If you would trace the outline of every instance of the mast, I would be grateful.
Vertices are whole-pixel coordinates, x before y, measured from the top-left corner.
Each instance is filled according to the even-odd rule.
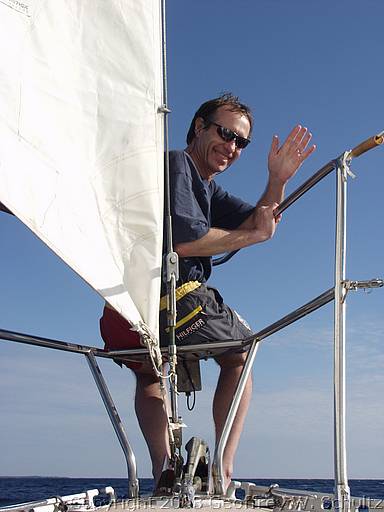
[[[177,349],[175,339],[175,333],[177,317],[176,294],[176,285],[179,278],[179,268],[178,255],[174,250],[173,245],[170,188],[169,151],[169,135],[168,116],[171,111],[168,105],[167,70],[166,16],[166,0],[161,0],[162,18],[162,53],[163,99],[164,103],[161,109],[164,115],[164,221],[165,230],[163,243],[165,251],[165,255],[163,263],[165,271],[167,298],[167,323],[169,330],[169,346],[168,344],[169,358],[170,394],[171,408],[171,421],[172,435],[170,435],[171,459],[171,463],[175,470],[177,476],[181,468],[182,460],[180,452],[182,444],[182,438],[181,429],[182,422],[178,412],[177,393]]]

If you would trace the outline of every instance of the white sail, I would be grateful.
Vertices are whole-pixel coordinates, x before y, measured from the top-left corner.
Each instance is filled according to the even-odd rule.
[[[161,264],[163,218],[163,120],[157,109],[162,104],[161,17],[159,0],[0,0],[0,177],[0,200],[135,327],[143,322],[157,336]]]

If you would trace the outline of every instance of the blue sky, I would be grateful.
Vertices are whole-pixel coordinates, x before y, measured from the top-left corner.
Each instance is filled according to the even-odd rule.
[[[253,108],[255,120],[253,140],[236,165],[218,179],[223,187],[251,202],[256,202],[266,184],[266,159],[273,133],[284,138],[295,124],[302,123],[312,131],[318,148],[289,185],[288,193],[328,161],[373,134],[384,130],[382,44],[383,3],[379,1],[237,0],[168,0],[168,45],[170,124],[171,147],[182,149],[187,128],[198,104],[225,91],[233,91]],[[2,420],[0,426],[0,475],[125,476],[124,461],[85,361],[79,356],[0,341],[0,371]],[[286,477],[333,478],[332,305],[328,306],[266,341],[259,352],[254,366],[254,397],[235,466],[235,477]],[[210,283],[220,288],[227,301],[258,330],[333,286],[334,177],[330,176],[285,213],[273,241],[241,251],[232,261],[216,269]],[[102,346],[97,323],[102,309],[102,300],[15,219],[5,215],[1,216],[1,328],[92,345]],[[366,295],[363,291],[348,295],[347,381],[348,405],[347,441],[349,474],[356,478],[383,478],[384,438],[383,398],[384,392],[383,317],[384,291],[378,290]],[[382,147],[357,159],[352,166],[358,179],[349,181],[348,279],[366,279],[384,276],[381,199],[384,182],[384,153]],[[150,476],[149,459],[133,413],[133,377],[108,361],[100,361],[139,461],[139,476]],[[187,426],[184,439],[201,434],[212,443],[211,400],[218,368],[211,362],[202,364],[205,393],[198,393],[196,409],[192,414],[184,410],[184,399],[179,400]]]

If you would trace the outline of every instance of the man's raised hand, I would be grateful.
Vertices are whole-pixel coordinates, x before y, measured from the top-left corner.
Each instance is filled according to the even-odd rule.
[[[290,178],[294,176],[297,171],[302,164],[316,149],[316,145],[308,146],[311,139],[312,135],[307,128],[297,125],[293,129],[288,136],[285,142],[279,148],[279,139],[277,135],[273,136],[272,142],[268,158],[268,167],[271,180],[275,180],[285,184]]]

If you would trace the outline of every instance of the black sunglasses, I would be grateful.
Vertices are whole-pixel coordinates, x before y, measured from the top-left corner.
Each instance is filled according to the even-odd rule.
[[[237,133],[228,128],[222,126],[212,121],[207,121],[211,124],[215,125],[217,128],[217,133],[225,142],[229,142],[234,141],[236,148],[241,149],[246,148],[251,141],[250,139],[239,136]]]

